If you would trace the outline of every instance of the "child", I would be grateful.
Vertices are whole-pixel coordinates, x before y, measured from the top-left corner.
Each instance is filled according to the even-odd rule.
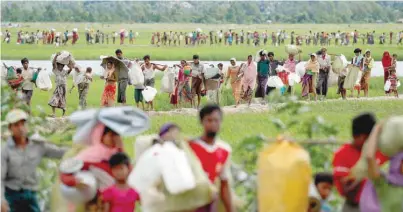
[[[75,82],[70,90],[70,94],[73,89],[74,89],[75,85],[76,84],[77,84],[79,95],[79,104],[81,109],[85,109],[87,105],[87,96],[89,88],[89,85],[92,81],[92,69],[91,67],[87,67],[85,73],[82,71],[80,71],[79,67],[76,66],[75,69],[77,73],[78,71],[78,75],[76,78],[76,82]]]
[[[179,81],[176,77],[175,79],[175,83],[174,92],[170,94],[170,104],[172,104],[176,110],[178,107],[178,98],[179,92],[178,94],[179,85]]]
[[[21,86],[24,79],[23,80],[22,74],[22,70],[21,68],[17,68],[16,71],[16,78],[14,79],[9,80],[8,82],[13,90],[16,91],[17,91],[21,90]]]
[[[140,200],[140,197],[136,190],[130,187],[127,183],[127,179],[131,169],[129,159],[129,157],[124,153],[119,152],[113,155],[109,160],[109,165],[111,169],[113,177],[115,178],[116,184],[108,188],[102,192],[102,199],[104,202],[104,212],[131,212],[135,211],[135,206],[136,202]]]
[[[398,94],[397,85],[399,81],[399,80],[396,75],[396,69],[392,69],[391,71],[390,69],[390,74],[388,78],[388,79],[391,83],[389,91],[389,93],[394,93],[396,98],[398,98]]]
[[[332,191],[333,185],[333,175],[330,173],[317,173],[314,178],[314,186],[311,187],[310,197],[312,198],[309,205],[309,212],[314,211],[326,212],[330,212],[333,210],[332,209],[328,202],[330,196]],[[318,201],[320,202],[315,202],[314,199],[320,200]]]

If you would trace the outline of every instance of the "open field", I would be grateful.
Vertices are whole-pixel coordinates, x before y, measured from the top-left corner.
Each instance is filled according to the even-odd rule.
[[[339,30],[342,32],[350,32],[356,29],[361,33],[376,31],[375,42],[374,46],[363,45],[360,38],[357,46],[334,46],[334,40],[332,45],[328,47],[328,52],[335,54],[343,54],[349,57],[353,55],[353,48],[358,47],[364,49],[371,49],[375,60],[380,60],[384,51],[395,53],[403,52],[403,46],[396,46],[396,35],[403,25],[399,24],[365,24],[355,25],[339,24],[341,25],[329,24],[325,25],[315,24],[249,25],[214,25],[192,24],[94,24],[70,23],[23,23],[21,28],[8,28],[12,33],[11,44],[1,44],[1,59],[20,59],[25,56],[31,59],[49,59],[50,55],[61,50],[69,50],[78,60],[99,59],[99,55],[109,55],[113,54],[115,49],[120,48],[123,50],[125,56],[129,58],[141,58],[147,54],[151,55],[152,59],[157,60],[172,60],[191,59],[193,54],[199,54],[202,60],[209,60],[213,61],[222,60],[227,60],[232,57],[241,58],[245,58],[250,54],[254,55],[259,49],[264,48],[269,50],[275,52],[277,59],[286,58],[286,54],[284,50],[284,46],[275,47],[270,45],[271,41],[270,36],[267,47],[256,47],[244,45],[220,46],[211,46],[208,44],[192,47],[184,47],[184,40],[180,47],[156,47],[150,45],[151,37],[152,32],[161,32],[166,31],[183,32],[187,33],[193,31],[197,28],[201,28],[205,32],[232,29],[237,32],[244,30],[245,32],[256,30],[260,32],[266,30],[270,34],[280,29],[287,30],[288,37],[292,30],[298,35],[304,35],[310,32],[308,31],[317,32],[325,31],[330,32],[335,32]],[[33,32],[52,29],[50,28],[54,28],[59,32],[70,31],[74,28],[78,28],[80,37],[76,46],[69,45],[57,48],[53,45],[34,44],[32,45],[26,44],[20,45],[16,45],[17,33],[18,30]],[[117,39],[116,44],[112,44],[112,37],[109,38],[109,44],[101,44],[87,45],[85,39],[85,28],[91,27],[95,30],[110,34],[123,28],[135,32],[139,32],[139,36],[135,41],[134,45],[128,44],[130,39],[126,38],[124,45],[119,45]],[[308,59],[308,53],[316,52],[321,46],[303,46],[303,58]],[[379,45],[379,36],[382,32],[386,34],[386,45]],[[392,46],[389,43],[389,32],[394,31],[393,42]],[[399,59],[403,61],[403,54],[399,54]],[[289,44],[291,40],[287,39],[284,43]],[[6,28],[2,29],[3,35]]]

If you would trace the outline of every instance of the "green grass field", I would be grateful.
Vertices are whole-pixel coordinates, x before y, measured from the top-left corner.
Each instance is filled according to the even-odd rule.
[[[104,87],[104,81],[96,77],[90,85],[87,102],[89,108],[100,106],[100,101]],[[32,100],[32,106],[35,113],[37,105],[41,107],[48,113],[51,114],[51,108],[47,104],[53,93],[54,88],[50,91],[44,91],[37,89],[34,92]],[[165,111],[175,109],[169,102],[169,93],[158,93],[154,102],[155,110],[158,111]],[[369,95],[371,97],[384,96],[383,87],[383,78],[377,77],[371,78]],[[74,89],[72,93],[67,93],[67,114],[69,114],[77,109],[79,105],[79,101],[77,89]],[[230,89],[222,88],[220,102],[221,105],[226,106],[235,104],[234,98],[232,96],[232,92]],[[134,87],[129,85],[126,92],[127,96],[127,104],[131,105],[135,105],[134,98]],[[336,87],[330,87],[328,93],[328,99],[336,99],[341,97],[336,92]],[[301,95],[301,85],[296,86],[296,95]],[[157,78],[156,83],[156,87],[158,91],[161,84],[159,76]],[[70,76],[68,83],[68,89],[70,89],[72,85],[72,80]],[[203,104],[207,102],[207,97],[202,99]],[[61,116],[61,111],[57,110],[57,116]],[[399,92],[403,93],[403,89],[401,86]],[[52,79],[53,85],[54,87],[54,79]],[[190,105],[186,105],[184,106],[190,107]]]
[[[20,59],[25,56],[31,59],[49,59],[51,54],[61,50],[69,50],[78,60],[99,59],[99,55],[113,55],[116,48],[121,48],[127,58],[141,58],[147,54],[151,55],[152,59],[157,60],[172,60],[191,59],[193,54],[199,54],[202,60],[209,60],[213,61],[222,60],[229,60],[232,56],[240,60],[247,57],[250,54],[254,55],[259,49],[263,48],[275,52],[277,59],[286,58],[286,54],[284,50],[284,46],[275,47],[270,45],[257,47],[243,45],[235,46],[210,46],[209,44],[192,47],[184,47],[182,42],[181,47],[156,47],[150,45],[151,37],[152,32],[174,31],[179,32],[188,32],[193,31],[197,28],[201,28],[205,32],[232,29],[239,33],[242,29],[246,32],[256,30],[260,32],[267,30],[270,34],[280,29],[286,30],[289,36],[291,31],[295,31],[297,35],[305,35],[311,30],[315,32],[327,31],[328,32],[335,32],[339,30],[343,32],[350,32],[356,29],[361,33],[376,31],[375,42],[374,46],[363,45],[360,39],[357,46],[334,46],[334,43],[328,47],[328,53],[335,54],[343,54],[349,57],[353,55],[353,49],[357,47],[364,49],[371,49],[375,60],[380,60],[384,51],[388,51],[392,53],[398,53],[403,51],[403,46],[396,46],[395,35],[393,39],[394,44],[389,45],[389,32],[392,31],[396,34],[401,27],[399,24],[377,24],[349,25],[345,24],[337,25],[331,24],[327,25],[301,24],[267,25],[216,25],[182,24],[93,24],[89,25],[77,23],[24,23],[21,28],[12,28],[8,29],[12,32],[12,42],[9,44],[2,43],[1,48],[2,52],[1,59]],[[59,32],[70,31],[74,28],[78,28],[80,37],[77,45],[73,46],[69,45],[57,48],[53,45],[33,44],[16,45],[17,30],[32,32],[39,30],[48,30],[54,28]],[[124,45],[119,45],[117,40],[115,46],[109,38],[109,44],[103,44],[87,45],[85,39],[85,27],[92,27],[95,31],[99,30],[105,33],[111,33],[115,31],[119,31],[123,28],[135,32],[139,32],[139,36],[135,41],[135,45],[130,45],[127,37]],[[307,59],[309,53],[316,52],[321,46],[302,46],[303,58]],[[387,36],[387,44],[383,45],[379,45],[378,35],[384,32]],[[399,54],[399,59],[403,59],[403,54]],[[284,43],[289,44],[291,40],[286,40]]]
[[[302,117],[315,114],[323,116],[330,123],[334,124],[339,128],[340,132],[337,138],[344,139],[348,139],[350,130],[350,121],[353,116],[364,111],[371,111],[377,114],[381,118],[386,117],[390,114],[403,114],[403,100],[394,100],[392,97],[391,100],[379,101],[339,101],[319,102],[311,106],[313,110],[309,113],[302,116]],[[263,134],[269,137],[274,137],[277,133],[275,128],[270,119],[278,113],[275,111],[258,113],[232,114],[225,117],[223,127],[222,138],[234,144],[246,137],[253,135]],[[161,125],[166,122],[172,121],[179,124],[186,133],[185,134],[191,136],[197,135],[200,131],[196,114],[194,116],[184,115],[157,115],[151,117],[152,123],[152,127],[148,132],[156,132]],[[53,90],[47,92],[36,89],[34,92],[32,103],[33,113],[39,112],[38,107],[43,108],[46,113],[51,113],[51,108],[46,104],[51,97]],[[88,107],[99,107],[101,95],[103,91],[103,81],[96,79],[90,86],[88,97]],[[174,108],[169,103],[169,97],[167,93],[158,93],[155,102],[155,109],[158,111],[166,111]],[[383,78],[371,78],[370,97],[383,96]],[[78,109],[78,96],[77,89],[74,89],[72,93],[67,95],[67,115]],[[235,104],[230,90],[224,89],[221,96],[221,105],[225,106]],[[129,86],[127,91],[128,105],[135,105],[133,96],[134,92],[134,86]],[[297,138],[303,138],[299,133],[305,126],[298,126],[290,130]],[[330,88],[328,98],[333,99],[339,98],[335,88]],[[279,117],[285,121],[291,118],[289,114],[283,114]],[[156,86],[159,91],[160,84],[159,77],[156,82]],[[297,96],[301,93],[299,85],[296,91]],[[56,116],[61,116],[61,111],[57,110]],[[207,104],[207,99],[203,97],[202,102]],[[68,87],[71,88],[71,80],[69,78]],[[125,140],[129,143],[134,139]],[[403,92],[402,87],[399,92]],[[54,138],[59,138],[59,135]]]

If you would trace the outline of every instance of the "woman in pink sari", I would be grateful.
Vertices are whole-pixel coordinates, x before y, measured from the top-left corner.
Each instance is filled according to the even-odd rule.
[[[392,62],[393,60],[388,51],[385,51],[383,54],[382,63],[384,70],[384,84],[385,84],[389,77],[389,70],[392,66]],[[389,92],[390,91],[385,91],[385,94],[388,94]]]
[[[241,66],[241,70],[243,70],[242,86],[241,97],[244,101],[248,102],[249,107],[250,106],[253,94],[253,91],[256,85],[257,75],[257,69],[256,65],[252,60],[252,54],[248,56],[247,64],[242,64]]]

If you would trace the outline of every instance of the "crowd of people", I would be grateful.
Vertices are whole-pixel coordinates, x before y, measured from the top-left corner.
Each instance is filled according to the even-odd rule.
[[[5,212],[36,212],[41,211],[36,195],[39,179],[35,177],[37,168],[43,158],[63,159],[58,170],[60,179],[55,184],[52,194],[52,212],[63,210],[80,211],[131,212],[137,208],[137,202],[141,202],[142,211],[149,212],[164,211],[171,208],[180,209],[186,208],[186,211],[205,212],[221,211],[230,212],[237,211],[238,207],[231,183],[231,146],[218,138],[224,114],[218,105],[206,105],[199,112],[200,136],[185,142],[181,140],[181,127],[175,124],[169,123],[162,125],[157,135],[136,141],[136,163],[132,164],[122,141],[124,136],[139,134],[148,128],[149,124],[148,116],[130,107],[101,108],[99,112],[89,111],[80,111],[70,117],[71,121],[78,126],[74,137],[76,142],[72,148],[58,147],[37,136],[27,137],[28,128],[26,123],[30,118],[27,113],[19,109],[12,110],[5,116],[11,135],[1,149],[2,171],[2,191],[1,210]],[[311,189],[316,190],[317,196],[306,193],[297,194],[305,197],[306,205],[308,212],[320,211],[325,212],[335,211],[330,202],[334,187],[345,200],[342,212],[398,211],[402,208],[403,188],[403,158],[401,136],[393,145],[399,144],[392,155],[384,153],[377,149],[382,141],[380,136],[388,122],[377,123],[374,114],[364,113],[355,117],[352,121],[352,142],[342,145],[334,154],[333,163],[333,173],[315,173]],[[369,177],[360,178],[354,171],[362,158],[368,167],[362,174]],[[379,167],[390,161],[388,174],[381,173]],[[136,123],[120,122],[127,119],[136,120]],[[186,195],[172,191],[180,188]],[[186,187],[197,179],[196,186]],[[218,210],[219,202],[223,205],[223,210]],[[174,169],[170,173],[164,165]],[[178,184],[175,179],[185,179]],[[392,122],[401,126],[403,122]],[[281,174],[273,171],[271,175]],[[92,178],[98,182],[93,184]],[[308,186],[303,191],[308,191]],[[300,192],[297,188],[294,192]]]
[[[250,105],[254,97],[264,105],[267,101],[267,96],[277,89],[282,94],[296,95],[295,88],[300,83],[302,87],[301,98],[325,100],[330,86],[330,75],[337,78],[337,91],[343,99],[347,99],[347,91],[350,90],[349,98],[353,96],[355,90],[359,99],[362,90],[365,97],[368,97],[371,72],[374,62],[370,50],[366,50],[363,55],[361,49],[357,48],[353,51],[355,55],[351,60],[351,64],[337,71],[337,75],[333,73],[331,57],[327,54],[327,50],[324,46],[320,51],[311,54],[310,58],[304,65],[300,64],[301,60],[301,54],[290,54],[287,60],[283,61],[277,60],[274,53],[260,50],[254,58],[251,54],[245,58],[247,62],[239,64],[235,58],[230,58],[230,65],[224,68],[224,64],[208,65],[202,64],[198,55],[194,55],[192,61],[183,60],[169,69],[176,68],[178,72],[174,74],[173,84],[174,88],[169,92],[170,102],[175,108],[181,108],[189,102],[192,107],[199,108],[202,97],[207,95],[209,101],[220,104],[221,90],[226,87],[231,88],[236,107],[243,102]],[[104,63],[105,72],[101,78],[106,81],[101,100],[101,106],[113,106],[116,102],[123,105],[127,105],[129,101],[125,94],[129,85],[134,85],[134,100],[137,106],[149,110],[154,110],[154,105],[152,100],[145,101],[142,94],[147,87],[155,88],[156,71],[168,71],[168,66],[152,63],[149,55],[144,56],[143,61],[124,59],[122,50],[117,49],[114,56]],[[77,86],[79,95],[79,106],[83,109],[87,107],[87,96],[93,76],[91,67],[83,68],[73,63],[66,64],[56,63],[57,55],[53,62],[53,71],[56,87],[49,103],[53,112],[51,116],[55,117],[55,108],[61,108],[64,116],[66,108],[67,79],[70,73],[74,74],[73,86],[70,91]],[[8,79],[11,86],[22,93],[26,103],[30,105],[35,83],[32,78],[40,71],[30,67],[28,58],[21,59],[22,68],[18,68],[15,79]],[[398,97],[398,88],[400,84],[397,74],[397,54],[392,54],[385,52],[382,59],[382,64],[384,68],[384,84],[390,86],[385,91],[386,95],[393,95]],[[145,79],[139,84],[132,82],[129,73],[133,66],[140,66],[139,74]],[[274,80],[278,80],[277,84],[273,84]],[[208,72],[216,70],[213,74]]]
[[[346,46],[359,44],[361,39],[364,46],[366,44],[371,45],[375,44],[375,39],[379,39],[379,44],[386,44],[387,35],[383,32],[377,37],[375,31],[360,34],[357,30],[350,32],[344,32],[340,31],[334,32],[315,32],[309,31],[309,33],[298,34],[293,31],[289,34],[284,30],[280,30],[271,33],[266,30],[262,32],[254,31],[249,31],[245,32],[242,30],[237,32],[231,29],[227,31],[220,30],[216,32],[212,31],[205,33],[199,29],[192,32],[153,32],[151,38],[151,44],[158,46],[179,46],[183,44],[190,46],[206,44],[215,45],[219,44],[228,45],[244,45],[265,46],[269,44],[276,46],[284,45],[286,39],[290,39],[290,44],[299,46],[303,45],[326,46],[334,45],[338,46],[344,45]],[[398,44],[402,44],[403,38],[403,31],[397,32],[394,39],[394,32],[389,32],[389,42],[391,45],[394,41]]]
[[[263,32],[255,31],[243,31],[245,30],[236,31],[231,29],[227,31],[223,30],[204,32],[199,28],[191,32],[165,31],[152,33],[150,44],[157,46],[187,46],[204,45],[208,44],[213,45],[245,45],[262,46],[271,45],[275,46],[286,45],[285,41],[289,39],[289,44],[294,45],[303,46],[301,45],[328,46],[332,45],[339,46],[345,46],[363,44],[361,45],[388,44],[394,44],[403,45],[403,31],[384,33],[386,32],[378,33],[374,31],[365,33],[355,30],[351,32],[341,31],[328,32],[324,31],[320,32],[295,33],[294,31],[288,32],[281,30],[274,31],[264,30]],[[37,44],[41,42],[44,44],[58,44],[56,45],[67,44],[70,39],[73,45],[78,41],[79,37],[77,29],[73,29],[72,31],[58,32],[54,29],[46,30],[34,32],[28,32],[17,31],[17,44]],[[140,33],[123,29],[119,31],[109,32],[105,32],[91,28],[85,28],[85,40],[87,44],[116,44],[118,41],[120,45],[124,45],[127,38],[130,44],[134,44]],[[3,42],[11,42],[11,33],[7,29],[4,35]]]

